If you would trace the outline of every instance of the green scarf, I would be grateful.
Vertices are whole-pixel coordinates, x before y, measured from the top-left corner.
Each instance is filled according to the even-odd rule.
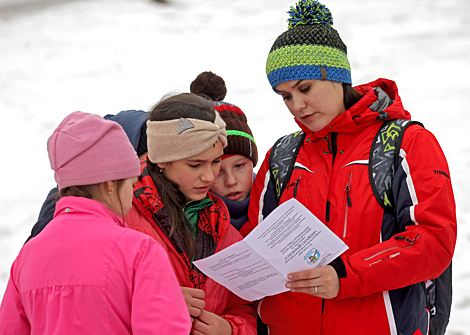
[[[212,206],[213,202],[213,201],[206,197],[207,198],[201,199],[203,200],[195,201],[191,200],[184,206],[183,211],[190,225],[191,231],[192,234],[194,239],[196,240],[197,230],[197,223],[198,219],[199,211],[206,207]]]

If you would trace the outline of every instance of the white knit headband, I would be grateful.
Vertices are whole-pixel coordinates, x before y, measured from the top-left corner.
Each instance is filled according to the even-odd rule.
[[[171,162],[184,159],[200,154],[209,148],[218,140],[222,142],[224,149],[227,145],[227,138],[226,125],[217,111],[214,123],[202,120],[190,118],[183,118],[166,121],[147,121],[147,134],[148,156],[150,161],[154,163],[162,163]]]

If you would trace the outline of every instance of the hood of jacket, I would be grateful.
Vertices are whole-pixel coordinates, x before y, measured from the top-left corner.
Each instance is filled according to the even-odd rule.
[[[115,115],[111,114],[106,114],[103,118],[107,120],[111,120],[116,122],[121,125],[129,139],[136,152],[139,157],[147,151],[146,138],[146,122],[148,118],[149,113],[142,110],[124,110]]]
[[[393,119],[405,119],[410,120],[411,116],[409,112],[405,110],[402,104],[401,99],[398,93],[398,89],[394,81],[386,79],[378,79],[372,82],[354,87],[362,97],[354,106],[338,116],[328,125],[320,131],[313,133],[317,137],[322,138],[326,136],[331,132],[336,132],[340,133],[349,132],[354,133],[378,120]],[[296,119],[297,123],[306,134],[313,134],[310,130]]]

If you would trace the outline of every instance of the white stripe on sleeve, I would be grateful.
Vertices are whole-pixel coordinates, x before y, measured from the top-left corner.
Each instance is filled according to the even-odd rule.
[[[410,207],[410,217],[412,221],[416,224],[418,224],[418,223],[415,218],[414,211],[415,206],[418,204],[418,201],[413,181],[411,175],[409,166],[406,157],[407,156],[406,152],[402,149],[400,149],[400,157],[402,157],[402,160],[401,165],[407,177],[406,176],[406,181],[410,196],[413,204],[414,205]]]

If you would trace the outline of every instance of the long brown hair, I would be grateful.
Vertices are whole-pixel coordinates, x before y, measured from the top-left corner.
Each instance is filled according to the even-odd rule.
[[[149,161],[148,164],[150,175],[155,183],[171,222],[171,234],[176,232],[190,261],[196,253],[196,243],[192,235],[190,225],[183,211],[186,200],[184,195],[180,190],[178,185],[167,178],[157,165]],[[150,112],[149,117],[149,121],[165,121],[183,118],[192,118],[212,122],[215,120],[215,114],[214,103],[208,100],[191,93],[181,93],[164,99],[155,105]]]

